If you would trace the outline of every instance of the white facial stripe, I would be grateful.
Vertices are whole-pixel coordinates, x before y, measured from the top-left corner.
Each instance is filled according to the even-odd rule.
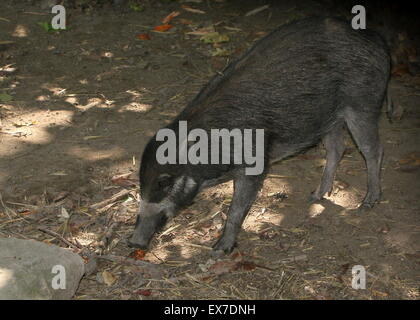
[[[190,177],[186,177],[185,187],[184,189],[186,193],[188,193],[192,191],[196,186],[198,184],[193,180],[194,179]]]
[[[170,192],[170,196],[175,196],[180,193],[184,193],[188,194],[189,193],[194,189],[197,184],[194,180],[194,179],[188,176],[180,176],[175,182]]]
[[[139,215],[144,217],[151,216],[157,214],[163,210],[165,210],[165,213],[168,218],[172,217],[174,214],[174,210],[175,206],[173,202],[169,199],[168,198],[164,198],[161,202],[157,203],[150,203],[146,201],[142,200],[140,202]]]
[[[174,196],[180,192],[184,186],[185,182],[185,176],[182,176],[177,179],[176,180],[169,194],[170,196]]]
[[[192,191],[196,187],[197,183],[191,177],[185,176],[180,176],[175,182],[170,192],[167,197],[166,197],[158,203],[150,203],[144,200],[140,200],[140,205],[139,212],[140,216],[151,216],[165,210],[166,217],[171,218],[175,213],[175,203],[169,198],[175,196],[180,193],[188,193]]]

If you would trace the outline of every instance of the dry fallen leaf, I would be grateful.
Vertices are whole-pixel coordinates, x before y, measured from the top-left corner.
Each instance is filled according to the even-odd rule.
[[[131,179],[128,177],[132,174],[131,173],[127,173],[125,174],[117,175],[112,177],[111,180],[112,183],[123,187],[132,187],[137,185],[136,182],[136,180],[132,179]]]
[[[190,35],[194,35],[201,36],[206,35],[210,33],[214,33],[215,31],[214,27],[212,26],[208,26],[210,27],[206,27],[200,28],[194,31],[186,32],[186,34]]]
[[[71,217],[70,216],[68,212],[65,207],[61,207],[61,210],[59,215],[57,215],[58,219],[59,217],[61,221],[66,220],[67,220]]]
[[[192,24],[193,22],[192,20],[184,19],[185,18],[180,18],[179,21],[181,24],[188,25]]]
[[[12,122],[12,125],[19,128],[20,127],[30,126],[34,125],[35,122],[26,122],[28,123],[22,122],[18,123]]]
[[[24,216],[32,214],[33,212],[27,209],[24,209],[24,210],[17,212],[21,215],[25,215]]]
[[[250,11],[245,14],[245,17],[248,17],[256,14],[260,12],[269,8],[269,5],[266,5],[259,7]]]
[[[218,56],[225,57],[230,55],[231,54],[230,50],[226,49],[216,48],[215,51],[211,52],[211,54],[213,57]]]
[[[91,140],[96,139],[103,138],[103,136],[86,136],[82,139],[84,140],[88,141],[86,140]]]
[[[128,256],[131,258],[137,260],[143,260],[146,254],[146,251],[139,249],[138,249],[134,251]]]
[[[145,296],[150,296],[152,294],[150,290],[139,290],[134,293]]]
[[[258,31],[260,32],[255,32],[251,34],[251,35],[253,39],[253,41],[255,41],[267,35],[269,33],[262,31]]]
[[[239,261],[241,262],[237,262],[235,266],[235,270],[240,270],[251,271],[256,269],[257,265],[255,263],[248,261]]]
[[[51,175],[58,176],[65,176],[68,174],[64,172],[66,171],[58,171],[54,173],[49,174]]]
[[[223,35],[217,32],[210,32],[204,35],[199,39],[206,43],[219,43],[228,42],[230,39],[228,35]]]
[[[234,270],[237,263],[234,261],[226,260],[228,261],[221,261],[217,262],[208,268],[209,271],[214,274],[220,275],[231,271]]]
[[[154,27],[154,30],[160,32],[165,32],[172,28],[173,26],[169,24],[163,24],[165,25],[161,25]]]
[[[420,157],[415,153],[411,153],[407,155],[406,158],[401,159],[397,162],[401,165],[407,165],[420,166]]]
[[[137,37],[138,39],[143,40],[151,40],[150,36],[146,33],[141,33],[143,34],[138,34]]]
[[[181,7],[185,10],[192,13],[203,14],[207,13],[206,12],[198,9],[195,9],[187,5],[182,5]]]
[[[179,11],[174,11],[172,12],[165,17],[162,21],[163,24],[168,24],[171,20],[181,14],[180,13]]]
[[[372,289],[371,292],[373,295],[381,297],[387,297],[389,294],[388,293],[379,291]]]
[[[105,284],[109,286],[113,285],[116,281],[117,279],[111,272],[107,271],[103,271],[102,273],[102,277]]]
[[[60,192],[54,197],[53,202],[57,202],[64,199],[65,198],[69,195],[69,192],[67,191],[64,191]]]

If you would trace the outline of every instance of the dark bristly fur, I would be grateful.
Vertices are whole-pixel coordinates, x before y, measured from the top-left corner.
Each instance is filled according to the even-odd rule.
[[[368,191],[362,205],[369,208],[380,199],[379,173],[382,156],[382,148],[379,141],[377,125],[381,107],[386,96],[390,70],[390,57],[385,43],[379,35],[368,30],[353,30],[348,22],[332,18],[313,17],[282,26],[259,41],[246,53],[213,78],[168,127],[178,132],[178,122],[184,120],[188,122],[188,129],[201,128],[208,132],[212,129],[265,129],[265,173],[258,176],[245,176],[244,165],[159,165],[156,161],[156,150],[161,143],[152,138],[144,150],[140,171],[141,197],[146,203],[159,203],[168,197],[173,204],[171,210],[175,211],[183,205],[190,202],[199,191],[205,187],[230,179],[234,179],[234,194],[223,235],[214,248],[229,252],[233,248],[238,231],[262,184],[269,163],[294,154],[318,143],[323,138],[327,151],[327,163],[319,188],[311,195],[314,201],[321,199],[331,188],[335,172],[344,150],[342,131],[345,126],[349,129],[356,143],[366,160],[368,172]],[[145,247],[156,230],[145,230],[146,220],[162,216],[162,212],[155,212],[140,212],[140,219],[130,244]],[[161,175],[170,176],[164,180],[167,185],[163,188],[159,181]],[[188,180],[195,183],[193,188],[188,187]],[[178,180],[176,193],[173,185]]]

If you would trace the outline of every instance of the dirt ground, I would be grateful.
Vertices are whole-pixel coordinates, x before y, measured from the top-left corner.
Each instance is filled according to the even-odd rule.
[[[346,152],[338,170],[334,190],[330,196],[314,205],[308,203],[309,196],[319,183],[325,159],[322,145],[273,166],[261,192],[244,223],[235,251],[229,256],[215,257],[210,249],[222,230],[232,192],[232,182],[211,188],[198,196],[193,205],[184,210],[155,237],[145,256],[127,247],[126,240],[133,230],[138,200],[137,175],[141,153],[148,140],[158,128],[170,121],[214,74],[270,30],[288,21],[314,14],[328,13],[327,1],[286,1],[246,17],[247,12],[264,5],[264,1],[194,1],[135,1],[136,6],[121,9],[105,4],[102,8],[90,7],[68,10],[68,30],[57,32],[45,30],[40,24],[52,18],[37,2],[2,0],[0,6],[0,236],[35,239],[68,248],[63,239],[84,250],[105,255],[82,281],[74,299],[420,299],[420,259],[420,148],[418,143],[420,126],[420,76],[403,68],[394,72],[390,86],[397,114],[391,124],[383,113],[380,122],[380,134],[385,150],[382,174],[383,195],[381,203],[367,213],[355,210],[366,192],[366,173],[364,160],[348,135]],[[351,268],[360,264],[367,269],[366,290],[353,290]],[[169,22],[174,27],[162,33],[153,30],[173,10],[181,13]],[[209,30],[219,32],[222,37],[210,43],[205,42]]]

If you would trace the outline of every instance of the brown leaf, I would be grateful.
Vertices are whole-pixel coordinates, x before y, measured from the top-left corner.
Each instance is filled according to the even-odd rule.
[[[117,175],[112,177],[111,180],[112,183],[123,187],[132,187],[137,185],[135,180],[129,178],[131,174],[132,173],[124,173],[126,174]]]
[[[105,271],[102,272],[102,277],[105,284],[109,286],[113,285],[117,280],[116,276],[114,275],[110,272],[105,270]]]
[[[256,269],[257,265],[255,263],[248,261],[241,261],[236,263],[235,270],[240,270],[251,271]]]
[[[137,260],[143,260],[146,254],[146,251],[139,249],[138,249],[134,251],[129,255],[129,257],[134,259]]]
[[[172,12],[165,17],[162,21],[163,24],[168,24],[171,20],[181,14],[180,13],[179,11],[174,11]]]
[[[179,22],[185,25],[189,25],[193,23],[193,21],[191,20],[186,19],[182,18],[181,19],[180,17]]]
[[[406,158],[401,159],[398,161],[400,165],[407,165],[420,166],[420,157],[418,154],[414,153],[411,153],[407,155]]]
[[[169,24],[163,24],[165,25],[161,25],[154,27],[154,30],[160,32],[165,32],[172,28],[173,26]]]
[[[372,289],[371,291],[372,295],[380,297],[387,297],[389,294],[388,293],[379,291]]]
[[[137,37],[138,39],[143,40],[151,40],[150,36],[146,33],[141,33],[143,34],[138,34]]]
[[[54,197],[53,202],[57,202],[64,199],[65,198],[69,195],[69,192],[67,191],[64,191],[60,192]]]
[[[243,258],[243,254],[239,251],[232,253],[232,255],[230,256],[232,260],[239,261],[241,261]]]
[[[218,275],[230,272],[236,268],[236,264],[238,264],[234,261],[231,261],[227,260],[225,261],[221,261],[217,262],[208,268],[209,272],[213,273]]]
[[[25,209],[21,211],[18,211],[18,213],[25,216],[28,215],[32,214],[33,212],[27,209]]]
[[[245,14],[245,17],[248,17],[256,14],[260,12],[269,8],[269,5],[266,5],[259,7],[250,11]]]
[[[207,12],[197,9],[195,9],[187,5],[182,5],[181,7],[185,10],[189,12],[200,14],[204,14]]]
[[[139,290],[134,293],[145,296],[149,296],[153,293],[149,290]]]

